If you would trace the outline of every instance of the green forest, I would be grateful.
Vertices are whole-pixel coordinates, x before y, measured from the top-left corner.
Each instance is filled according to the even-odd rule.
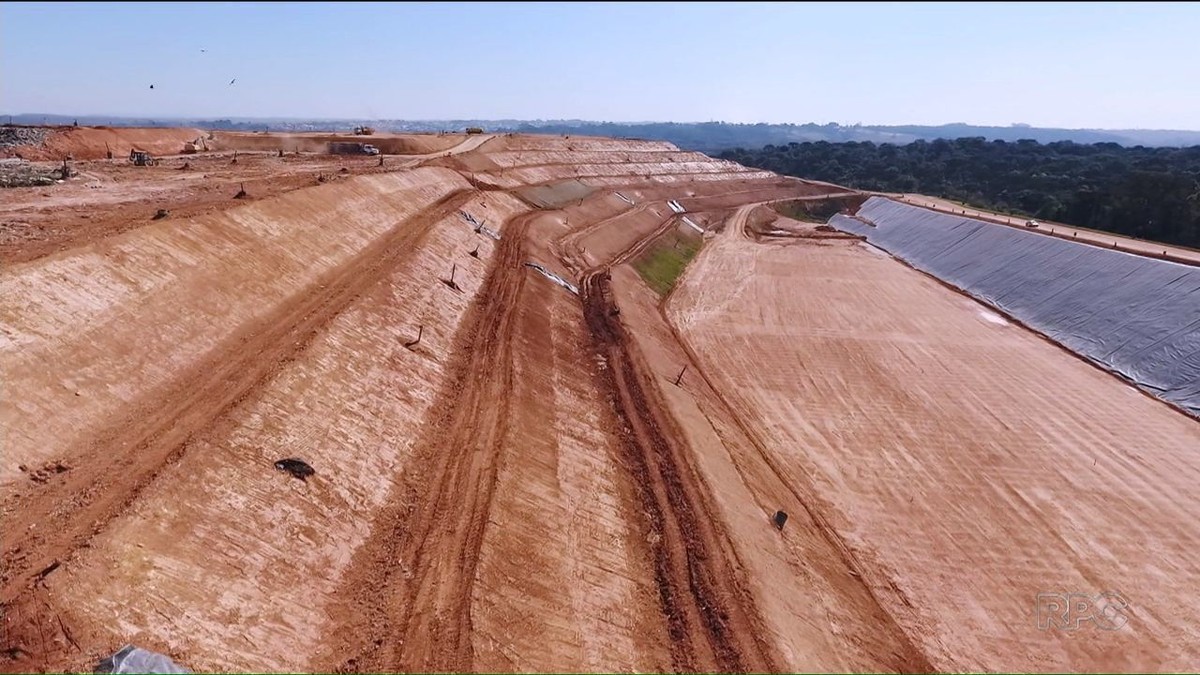
[[[921,193],[941,197],[988,209],[1163,242],[1200,248],[1200,146],[1178,148],[1123,147],[1114,143],[1080,144],[1068,141],[1043,144],[1030,140],[1009,141],[962,138],[951,140],[918,141],[904,145],[851,142],[841,143],[819,142],[768,145],[758,150],[734,149],[719,154],[721,158],[791,176],[821,180],[866,190]]]

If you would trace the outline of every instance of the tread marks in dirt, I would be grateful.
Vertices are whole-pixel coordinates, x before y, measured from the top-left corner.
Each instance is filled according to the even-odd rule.
[[[722,407],[761,460],[783,486],[790,491],[808,519],[860,584],[883,622],[879,627],[879,632],[892,634],[897,642],[889,654],[892,660],[891,667],[898,672],[933,672],[934,668],[882,602],[871,584],[867,583],[864,567],[855,554],[824,516],[821,509],[813,506],[820,503],[815,489],[805,481],[790,480],[778,462],[768,450],[768,445],[744,418],[743,413],[714,383],[701,366],[702,360],[664,311],[660,308],[663,313],[663,321],[669,328],[674,340],[685,353],[690,370],[700,378],[704,388]],[[780,529],[789,518],[785,512],[778,511],[773,524]],[[731,233],[748,237],[744,219]],[[665,308],[671,301],[674,290],[660,307]],[[780,514],[784,516],[782,522],[778,519]]]
[[[622,323],[610,310],[615,307],[605,269],[588,273],[580,284],[585,316],[595,349],[606,359],[605,384],[622,425],[623,456],[652,533],[651,544],[656,581],[669,632],[675,669],[680,671],[713,670],[733,672],[778,670],[750,597],[737,581],[738,566],[706,510],[696,474],[667,430],[667,423],[641,383]]]
[[[823,514],[816,496],[817,490],[805,482],[790,478],[769,451],[768,446],[749,424],[744,421],[743,414],[714,384],[700,365],[701,361],[690,345],[667,320],[676,341],[686,353],[691,367],[688,372],[693,373],[703,381],[703,386],[728,414],[730,419],[766,466],[801,506],[803,513],[860,585],[881,619],[877,632],[891,634],[897,642],[887,656],[892,660],[890,667],[897,672],[934,672],[933,666],[896,620],[871,584],[865,581],[867,574],[863,564]],[[780,513],[784,514],[783,523],[791,519],[785,512],[779,511],[772,524],[782,530],[778,517]]]
[[[291,299],[270,317],[240,329],[199,365],[185,372],[162,391],[156,391],[132,405],[129,414],[70,454],[75,469],[54,480],[5,496],[2,509],[5,526],[0,534],[0,609],[6,617],[16,615],[25,620],[6,624],[5,644],[25,644],[23,663],[9,662],[23,670],[35,669],[39,662],[59,658],[51,653],[33,654],[33,646],[53,641],[43,636],[65,632],[47,611],[47,597],[40,587],[36,573],[55,560],[67,565],[76,551],[88,547],[90,540],[126,510],[163,469],[183,459],[194,438],[218,426],[223,418],[267,384],[302,353],[323,328],[420,245],[433,224],[454,213],[475,193],[470,189],[450,193],[412,217],[398,223],[394,229],[311,287],[322,289]],[[39,535],[21,537],[21,547],[15,546],[14,534],[32,532],[34,524]]]
[[[527,274],[523,264],[525,234],[532,212],[516,216],[505,226],[497,257],[455,345],[456,358],[448,380],[433,404],[434,416],[426,426],[393,501],[397,505],[381,516],[371,540],[363,549],[343,584],[344,615],[350,616],[329,642],[340,647],[334,658],[340,671],[470,671],[472,667],[471,595],[506,434],[513,378],[511,346],[520,294]]]

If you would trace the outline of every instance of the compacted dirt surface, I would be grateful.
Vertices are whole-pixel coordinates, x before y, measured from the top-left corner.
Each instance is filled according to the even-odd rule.
[[[1200,445],[1197,423],[857,239],[775,214],[774,202],[854,204],[854,192],[753,170],[656,142],[532,135],[377,136],[385,159],[322,154],[323,137],[138,130],[136,141],[156,148],[203,136],[212,146],[144,168],[111,159],[73,159],[77,175],[51,186],[0,191],[0,671],[86,670],[127,642],[164,653],[195,671],[668,671],[1195,670],[1200,639],[1187,589],[1199,581],[1195,451]],[[1038,593],[1108,593],[1125,599],[1120,630],[1039,627]],[[53,133],[41,151],[85,156],[105,133]]]
[[[1200,427],[1196,421],[853,238],[788,238],[756,243],[743,226],[750,209],[743,209],[692,264],[667,306],[667,317],[696,362],[785,480],[819,516],[830,535],[856,562],[861,579],[933,668],[940,670],[1193,670],[1199,640],[1191,594],[1175,590],[1193,585],[1200,571],[1192,552],[1200,540],[1200,505],[1188,497],[1198,472],[1194,454],[1200,446]],[[1070,631],[1038,626],[1038,595],[1070,593],[1093,598],[1110,592],[1128,604],[1126,622],[1116,631],[1086,622]]]

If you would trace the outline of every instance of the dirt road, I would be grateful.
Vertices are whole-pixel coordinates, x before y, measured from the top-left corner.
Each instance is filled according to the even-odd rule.
[[[518,297],[525,278],[521,266],[527,214],[504,227],[505,234],[468,330],[468,343],[459,348],[468,356],[455,366],[450,381],[433,405],[434,415],[416,446],[413,469],[403,480],[399,500],[412,508],[394,515],[393,523],[384,530],[386,555],[378,561],[383,577],[351,581],[382,619],[358,637],[369,651],[356,658],[355,666],[378,671],[463,671],[472,669],[470,602],[484,532],[495,487],[499,459],[510,413],[508,392],[512,389],[512,328]]]
[[[609,387],[616,399],[618,412],[627,430],[623,442],[628,463],[633,469],[640,502],[649,519],[654,539],[655,576],[669,628],[674,666],[677,670],[765,671],[779,669],[762,639],[761,620],[737,581],[736,563],[706,507],[693,479],[694,471],[679,447],[672,447],[670,432],[662,428],[668,422],[655,415],[660,406],[648,399],[636,367],[632,364],[622,326],[615,318],[614,305],[607,283],[608,270],[604,267],[586,273],[580,288],[588,324],[597,348],[606,359]]]

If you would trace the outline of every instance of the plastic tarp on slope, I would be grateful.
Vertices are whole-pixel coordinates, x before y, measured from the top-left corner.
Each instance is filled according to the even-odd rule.
[[[168,657],[158,653],[129,645],[125,645],[118,652],[102,660],[95,669],[94,673],[144,673],[183,674],[192,672],[177,664]]]
[[[874,227],[850,216],[836,215],[829,223],[841,230],[865,236],[868,242],[998,308],[1077,353],[1200,417],[1200,268],[1113,251],[1014,228],[936,212],[872,196],[857,213]]]

